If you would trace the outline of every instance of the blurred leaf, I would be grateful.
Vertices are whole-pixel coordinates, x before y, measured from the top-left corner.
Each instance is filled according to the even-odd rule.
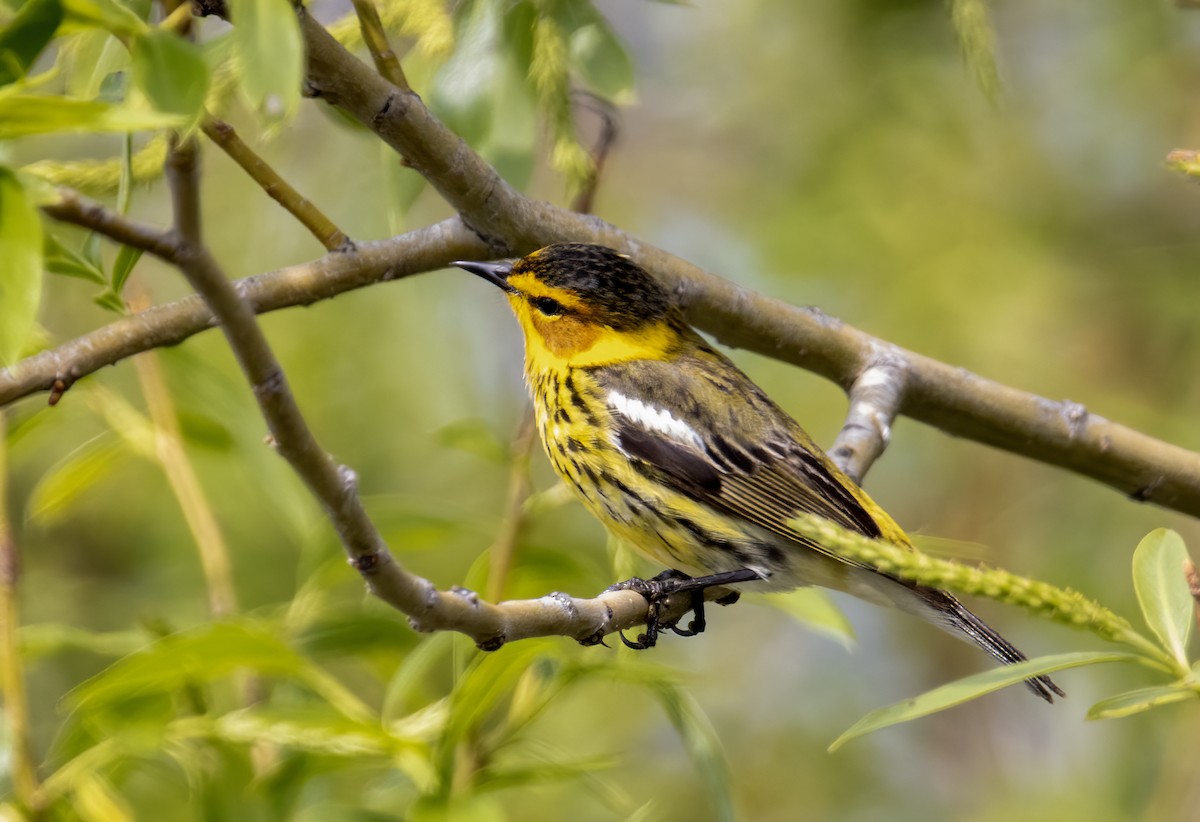
[[[185,409],[179,409],[177,416],[182,436],[189,442],[218,452],[227,452],[233,449],[236,443],[232,432],[221,422],[207,415]]]
[[[997,103],[1001,95],[1001,86],[995,51],[995,35],[985,0],[950,0],[950,15],[965,61],[981,90],[990,102]]]
[[[727,761],[715,730],[695,699],[682,689],[663,683],[655,688],[661,703],[680,737],[696,771],[709,796],[711,812],[714,818],[721,820],[732,820],[736,818],[731,789],[731,778]]]
[[[449,796],[423,796],[409,808],[406,818],[407,822],[446,822],[451,819],[455,822],[505,822],[509,817],[498,800],[492,797],[475,794],[456,794]]]
[[[128,314],[128,308],[122,298],[110,289],[109,288],[92,298],[93,303],[100,307],[118,314],[123,315]]]
[[[523,63],[510,51],[506,51],[506,58],[497,64],[493,95],[494,103],[492,122],[486,139],[478,143],[478,150],[496,169],[507,182],[520,190],[527,186],[533,174],[537,134],[537,112],[535,102],[529,92],[526,75],[528,66],[527,57]]]
[[[361,656],[371,653],[402,654],[408,647],[416,645],[416,639],[403,616],[397,612],[369,612],[359,608],[320,614],[306,623],[295,639],[296,646],[305,653],[314,656]]]
[[[615,103],[621,104],[631,102],[634,85],[634,69],[628,54],[605,20],[597,13],[594,20],[576,29],[570,36],[570,49],[573,63],[585,84],[598,95]]]
[[[172,694],[188,686],[220,679],[237,670],[245,669],[266,675],[302,677],[307,674],[307,663],[280,638],[269,625],[247,619],[239,622],[217,623],[169,635],[122,659],[72,690],[65,698],[66,703],[75,709],[88,710],[110,706],[137,696],[157,693]]]
[[[393,232],[398,233],[404,230],[408,213],[421,194],[428,187],[425,178],[416,170],[403,165],[393,149],[381,141],[380,146],[381,156],[387,188],[390,226]]]
[[[81,774],[73,783],[71,793],[71,805],[83,822],[123,822],[137,818],[131,808],[115,791],[110,783],[100,777],[94,771]]]
[[[564,761],[541,758],[532,764],[484,767],[476,777],[476,789],[480,791],[491,791],[546,784],[551,782],[570,781],[592,776],[598,771],[614,769],[620,764],[619,758],[614,756],[596,756],[587,758]]]
[[[51,233],[47,232],[44,236],[44,244],[43,248],[45,269],[52,273],[82,279],[102,285],[107,285],[107,279],[102,271],[90,261],[64,245]]]
[[[1148,710],[1155,707],[1181,701],[1200,698],[1193,685],[1177,683],[1171,685],[1142,688],[1113,696],[1096,703],[1088,711],[1087,718],[1092,720],[1125,717]]]
[[[235,49],[241,68],[241,85],[252,106],[271,121],[291,116],[298,105],[304,76],[304,49],[296,11],[288,0],[230,0],[229,6]]]
[[[99,26],[121,37],[130,37],[147,31],[149,27],[139,15],[117,0],[61,0],[66,14],[67,21],[85,26]]]
[[[498,464],[506,464],[509,457],[509,447],[495,435],[484,420],[475,418],[467,418],[452,422],[436,431],[435,438],[440,445],[473,454]]]
[[[1196,615],[1196,604],[1190,592],[1185,575],[1188,554],[1182,539],[1175,531],[1160,528],[1153,531],[1140,542],[1133,556],[1133,577],[1136,593],[1147,624],[1171,654],[1186,668],[1187,664],[1187,645]]]
[[[21,627],[19,636],[22,657],[28,661],[67,651],[82,650],[106,656],[126,656],[147,644],[147,636],[140,631],[94,632],[76,626],[56,623],[42,623]]]
[[[497,45],[502,17],[500,5],[482,0],[462,4],[457,15],[456,49],[436,74],[428,95],[430,109],[452,130],[471,145],[482,144],[486,139],[493,117],[494,98],[493,94],[494,80],[500,70]]]
[[[853,627],[825,590],[816,588],[801,588],[793,591],[771,593],[755,596],[755,600],[761,601],[785,612],[814,632],[834,640],[847,649],[853,648],[856,642]]]
[[[121,438],[130,448],[132,452],[143,458],[153,461],[157,461],[157,435],[150,418],[131,405],[122,395],[101,385],[89,385],[86,396],[89,407],[103,417],[109,428]]]
[[[832,753],[852,739],[883,728],[922,717],[963,703],[1008,686],[1020,683],[1029,678],[1071,668],[1110,662],[1139,662],[1144,658],[1134,654],[1114,652],[1076,652],[1041,657],[1012,665],[1006,665],[963,678],[920,695],[873,711],[862,718],[833,742],[828,749]]]
[[[42,224],[35,207],[12,171],[0,167],[0,246],[3,250],[3,261],[0,267],[0,366],[16,362],[32,334],[41,298],[43,263]],[[0,120],[4,116],[0,105]],[[0,122],[0,132],[5,127]]]
[[[133,81],[158,111],[183,117],[190,121],[199,116],[204,103],[209,80],[209,71],[200,48],[195,44],[167,30],[154,28],[134,40],[132,51]]]
[[[130,63],[129,52],[119,40],[107,31],[91,29],[84,31],[65,41],[61,47],[65,66],[65,88],[68,96],[84,99],[94,99],[100,92],[101,86],[107,78],[127,68]]]
[[[11,21],[0,33],[0,85],[6,85],[24,77],[37,58],[53,37],[63,18],[63,9],[60,0],[27,0]]]
[[[402,744],[376,724],[356,722],[330,710],[319,708],[286,710],[256,707],[233,712],[222,717],[210,726],[213,735],[238,744],[250,744],[264,742],[285,747],[344,757],[386,757]]]
[[[27,505],[27,515],[30,520],[44,524],[51,523],[68,510],[78,497],[107,476],[126,453],[124,443],[107,435],[101,435],[83,444],[54,465],[44,474],[31,491]]]
[[[113,264],[112,273],[112,288],[117,295],[121,294],[130,274],[142,256],[144,250],[123,245],[118,252]]]
[[[0,139],[6,139],[58,132],[123,132],[160,129],[181,125],[184,121],[178,115],[162,112],[134,108],[127,104],[111,105],[107,103],[61,97],[2,93],[0,97]]]
[[[422,639],[397,668],[386,687],[381,714],[384,723],[392,722],[413,709],[417,690],[428,681],[430,669],[435,665],[448,659],[452,649],[453,636],[448,632],[439,632]]]

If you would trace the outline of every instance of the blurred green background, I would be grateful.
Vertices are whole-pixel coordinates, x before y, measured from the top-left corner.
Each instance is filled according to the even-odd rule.
[[[1025,390],[1064,400],[1184,447],[1200,451],[1200,234],[1200,190],[1163,168],[1166,151],[1200,142],[1195,102],[1200,16],[1162,2],[1012,0],[992,7],[1003,92],[994,106],[973,77],[942,2],[700,0],[688,6],[608,0],[598,5],[632,54],[638,85],[600,187],[595,212],[632,233],[747,287],[799,304],[811,304],[884,339]],[[1118,721],[1084,722],[1084,711],[1097,698],[1148,682],[1139,671],[1096,667],[1057,676],[1070,698],[1050,708],[1018,688],[856,741],[832,756],[824,748],[863,713],[992,664],[984,656],[914,619],[839,598],[858,635],[851,652],[761,603],[718,610],[700,639],[669,638],[647,654],[550,640],[535,647],[563,665],[602,662],[616,674],[589,677],[553,700],[527,732],[530,749],[612,757],[590,777],[517,785],[458,812],[464,817],[618,819],[641,807],[649,819],[714,818],[713,775],[697,769],[666,712],[629,670],[670,668],[709,720],[728,761],[730,790],[740,819],[1189,820],[1199,803],[1200,720],[1191,702]],[[509,472],[503,455],[525,408],[517,327],[495,291],[454,270],[409,278],[261,319],[321,444],[358,472],[367,504],[402,563],[445,588],[460,582],[483,588],[484,552],[501,522]],[[57,489],[44,479],[79,449],[117,441],[98,413],[97,386],[144,406],[133,367],[125,362],[86,380],[49,411],[38,396],[16,406],[10,495],[25,563],[23,620],[123,633],[153,621],[177,630],[207,622],[207,598],[193,542],[157,465],[121,452]],[[327,524],[282,462],[263,443],[264,425],[220,335],[211,331],[159,355],[189,436],[188,449],[229,543],[242,610],[276,619],[304,587],[312,618],[297,618],[296,642],[371,705],[381,703],[399,665],[430,642],[364,595]],[[949,550],[1082,591],[1133,619],[1137,612],[1128,566],[1137,540],[1159,525],[1178,529],[1196,553],[1200,528],[1193,519],[1133,502],[1097,483],[902,421],[865,487],[908,530],[958,542]],[[355,239],[381,238],[449,215],[430,191],[398,217],[397,160],[366,133],[345,129],[309,102],[296,121],[259,147],[272,163]],[[207,237],[231,276],[241,277],[318,257],[323,249],[211,145],[204,148]],[[615,579],[602,528],[574,502],[535,514],[522,538],[507,595],[593,594]],[[305,819],[399,817],[418,792],[397,771],[350,761],[310,765],[295,811]],[[732,352],[738,362],[825,445],[833,440],[846,407],[841,391],[816,377],[763,358]],[[112,661],[91,649],[59,650],[28,662],[37,745],[44,755],[64,724],[65,694]],[[182,771],[129,768],[111,778],[142,816],[248,819],[250,805],[202,805]],[[1098,639],[981,602],[977,610],[1029,655],[1101,647]],[[110,321],[79,280],[49,279],[42,322],[59,341]],[[415,706],[443,695],[471,644],[456,645],[429,665],[408,697]],[[186,293],[176,272],[145,259],[133,277],[159,302]],[[116,137],[21,144],[16,156],[117,151]],[[165,190],[159,185],[135,193],[134,214],[165,221]],[[566,204],[566,183],[538,162],[529,190]],[[555,482],[538,453],[533,470],[538,491]],[[230,796],[254,794],[260,783],[231,777]]]

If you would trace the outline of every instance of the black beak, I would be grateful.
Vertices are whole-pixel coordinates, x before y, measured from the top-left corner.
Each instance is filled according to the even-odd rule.
[[[512,268],[510,263],[491,263],[467,261],[456,261],[451,264],[478,276],[509,293],[515,293],[516,289],[507,283],[506,279],[511,272]]]

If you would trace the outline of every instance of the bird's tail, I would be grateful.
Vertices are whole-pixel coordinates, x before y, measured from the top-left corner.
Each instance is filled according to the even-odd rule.
[[[960,638],[973,642],[1004,664],[1013,664],[1027,660],[1020,651],[948,593],[937,589],[920,586],[912,586],[919,597],[936,612],[930,617],[935,624]],[[1063,698],[1067,695],[1047,675],[1026,680],[1025,684],[1034,694],[1053,704],[1055,694]]]

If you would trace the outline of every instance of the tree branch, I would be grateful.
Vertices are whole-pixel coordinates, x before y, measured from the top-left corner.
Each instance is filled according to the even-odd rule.
[[[862,372],[849,389],[850,408],[845,422],[829,452],[830,457],[851,479],[860,484],[866,472],[883,452],[889,442],[891,426],[903,400],[907,377],[904,361],[890,359],[885,356]]]
[[[173,262],[177,248],[174,239],[168,231],[130,219],[113,210],[109,209],[69,188],[60,187],[58,191],[59,201],[42,206],[43,211],[54,219],[93,230],[118,242],[141,249],[169,262]]]
[[[231,125],[219,119],[207,117],[202,120],[201,126],[205,134],[246,172],[266,193],[290,213],[329,251],[348,250],[352,241],[323,212],[294,188],[242,140]]]
[[[607,245],[629,254],[672,288],[694,324],[727,345],[742,347],[798,365],[833,380],[848,390],[881,353],[902,364],[910,376],[899,412],[945,431],[1083,474],[1118,489],[1132,497],[1200,517],[1200,454],[1173,446],[1091,414],[1077,403],[1052,401],[1010,388],[871,337],[811,308],[798,308],[761,296],[705,272],[594,217],[574,213],[521,195],[427,110],[417,95],[393,87],[343,49],[315,20],[301,16],[309,54],[309,82],[314,92],[358,119],[409,160],[499,256],[525,253],[557,241],[585,241]]]
[[[383,241],[359,243],[353,251],[330,253],[314,261],[235,281],[234,286],[256,314],[315,302],[355,289],[444,267],[452,260],[478,258],[488,251],[457,217]],[[35,392],[56,389],[61,393],[80,378],[137,353],[154,348],[175,345],[216,325],[214,316],[199,296],[193,296],[135,313],[57,347],[41,352],[0,371],[0,407]],[[121,232],[109,233],[106,221],[69,220],[119,240]],[[175,254],[174,246],[167,244],[171,259]]]
[[[378,12],[372,0],[352,0],[360,25],[363,37],[378,72],[393,85],[403,91],[409,91],[410,87],[397,56],[391,48]]]

